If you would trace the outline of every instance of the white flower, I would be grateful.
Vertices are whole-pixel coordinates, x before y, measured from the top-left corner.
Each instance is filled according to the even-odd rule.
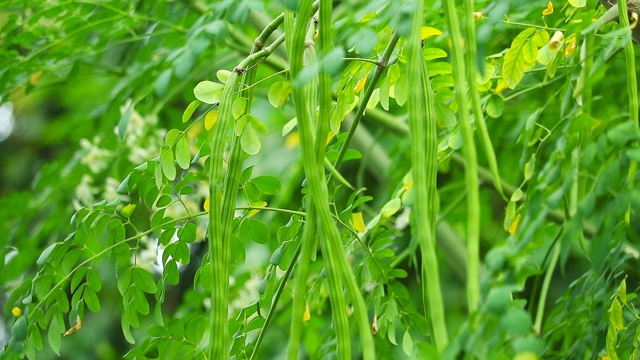
[[[90,186],[93,181],[93,177],[87,174],[84,174],[81,179],[79,184],[76,186],[75,191],[76,199],[79,203],[80,207],[87,207],[94,203],[95,199],[94,195],[98,193],[98,190],[94,187]]]
[[[81,163],[87,165],[91,171],[95,174],[100,172],[104,170],[108,167],[110,159],[112,155],[111,151],[101,148],[94,144],[99,142],[99,138],[95,138],[93,143],[86,139],[81,139],[80,144],[85,150],[84,156],[81,159]]]

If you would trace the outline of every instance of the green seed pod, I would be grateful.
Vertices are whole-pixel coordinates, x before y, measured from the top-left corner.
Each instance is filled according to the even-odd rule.
[[[285,244],[283,243],[275,250],[270,259],[270,263],[275,266],[279,265],[281,261],[282,257],[284,253],[284,246]]]
[[[265,293],[268,281],[268,276],[265,276],[262,280],[258,288],[258,291],[260,295],[263,295]]]

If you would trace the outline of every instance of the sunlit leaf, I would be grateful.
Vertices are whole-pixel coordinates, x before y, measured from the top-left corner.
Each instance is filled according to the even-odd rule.
[[[211,110],[206,114],[205,119],[205,128],[206,130],[210,130],[214,125],[217,121],[218,117],[218,111],[216,110]]]
[[[170,129],[165,136],[165,140],[164,145],[167,146],[173,146],[178,138],[180,137],[181,133],[179,130],[175,129]]]
[[[405,331],[404,336],[403,334],[402,347],[404,352],[407,356],[412,357],[413,355],[414,348],[414,344],[413,340],[409,331]]]
[[[170,181],[175,180],[176,176],[176,168],[173,151],[168,147],[163,147],[161,153],[160,161],[162,169],[162,172],[166,178]]]
[[[194,94],[197,99],[205,103],[210,104],[216,104],[220,102],[220,98],[224,89],[224,85],[222,84],[210,81],[203,81],[198,83],[194,89]]]
[[[618,289],[618,293],[620,300],[624,306],[625,305],[627,304],[627,295],[626,276],[622,281]]]
[[[232,114],[234,119],[238,119],[241,116],[246,112],[247,102],[247,98],[241,97],[239,97],[234,100],[232,104]]]
[[[507,230],[509,234],[511,234],[512,235],[516,233],[520,220],[520,215],[518,214],[512,222]]]
[[[265,207],[267,206],[267,202],[263,201],[259,201],[255,202],[251,202],[251,206],[254,207],[259,207],[257,208]],[[260,212],[260,209],[252,209],[247,213],[247,217],[249,218],[255,215]]]
[[[305,310],[303,314],[303,319],[301,319],[305,322],[310,320],[311,318],[310,312],[309,309],[309,305],[305,306]]]
[[[186,170],[190,167],[191,161],[191,154],[188,140],[184,135],[179,138],[176,144],[175,149],[175,158],[177,163],[179,167]]]
[[[587,0],[569,0],[569,2],[573,7],[580,8],[585,7],[587,3]]]
[[[268,99],[270,104],[276,108],[282,107],[286,102],[291,91],[290,83],[287,81],[279,81],[271,85],[268,92]]]
[[[202,102],[198,100],[193,100],[187,107],[183,113],[182,117],[182,121],[183,123],[188,121],[191,117],[197,108]]]
[[[422,41],[432,36],[442,35],[441,31],[435,28],[427,26],[423,26],[421,29],[421,33],[420,37]]]
[[[242,133],[241,140],[241,147],[247,154],[251,155],[255,155],[260,151],[261,147],[261,142],[259,137],[257,133],[251,124],[248,124],[245,128],[244,132]]]
[[[423,52],[425,60],[429,61],[432,60],[441,58],[445,58],[447,57],[447,53],[443,50],[439,48],[425,48]]]
[[[126,218],[129,218],[132,214],[136,207],[136,204],[127,204],[121,211],[121,215]]]
[[[354,90],[356,93],[361,91],[364,87],[366,83],[367,79],[366,75],[365,77],[364,75],[356,84],[354,88]]]
[[[220,82],[225,83],[226,83],[231,74],[231,71],[222,69],[216,72],[216,76]]]
[[[362,213],[358,212],[354,212],[351,217],[353,226],[356,231],[361,233],[366,231],[366,227],[363,218]]]
[[[398,198],[394,198],[387,202],[382,208],[380,212],[381,214],[384,218],[388,218],[395,214],[400,208],[401,206],[401,200]]]
[[[517,35],[504,57],[503,69],[502,70],[503,78],[508,86],[512,89],[521,81],[524,76],[525,71],[533,67],[537,58],[538,48],[544,45],[548,40],[548,34],[544,31],[539,31],[534,28],[527,28]]]
[[[493,118],[497,118],[501,116],[504,108],[504,100],[501,96],[496,94],[492,94],[489,98],[486,103],[485,108],[487,115]]]
[[[614,298],[609,310],[609,320],[612,325],[616,331],[620,331],[624,329],[624,324],[622,311],[622,307],[620,303],[617,298]]]

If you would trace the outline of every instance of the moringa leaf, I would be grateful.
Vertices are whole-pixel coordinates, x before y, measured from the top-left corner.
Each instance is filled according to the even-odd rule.
[[[527,28],[517,35],[504,57],[504,61],[502,73],[504,79],[509,88],[514,89],[524,76],[525,71],[531,69],[535,64],[537,60],[538,48],[544,46],[548,40],[549,36],[544,30],[540,31],[534,28]]]
[[[194,89],[194,94],[197,99],[205,103],[210,104],[216,104],[220,102],[220,98],[224,89],[224,85],[223,84],[210,81],[203,81],[198,83]]]

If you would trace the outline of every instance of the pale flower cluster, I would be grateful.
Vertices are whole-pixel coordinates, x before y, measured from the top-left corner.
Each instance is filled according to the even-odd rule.
[[[233,314],[236,314],[241,310],[249,306],[255,302],[258,295],[257,289],[258,289],[263,278],[256,273],[252,273],[250,279],[244,282],[243,286],[239,289],[238,294],[231,302],[229,308],[229,316],[233,316]],[[232,287],[235,283],[235,278],[231,276],[230,280],[230,284]]]
[[[84,149],[84,153],[81,159],[81,163],[89,167],[89,168],[93,174],[99,173],[106,169],[112,159],[112,152],[108,150],[100,148],[97,144],[99,144],[100,140],[97,136],[92,142],[86,139],[81,139],[80,142],[81,147]]]
[[[139,164],[157,156],[160,152],[160,143],[166,133],[166,129],[157,128],[158,119],[156,115],[141,116],[135,109],[131,109],[131,113],[125,137],[125,144],[129,150],[128,159],[132,164]],[[124,113],[131,105],[129,102],[120,109]]]

